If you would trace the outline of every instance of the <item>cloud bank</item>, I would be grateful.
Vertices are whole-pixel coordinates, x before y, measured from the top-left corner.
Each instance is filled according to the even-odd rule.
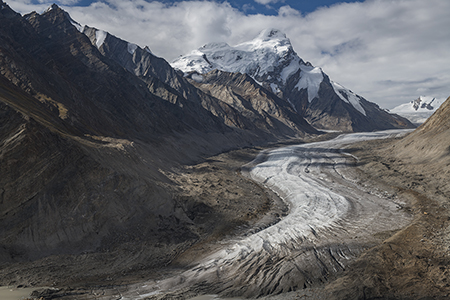
[[[62,6],[77,22],[105,30],[124,39],[142,46],[148,45],[153,53],[170,61],[207,43],[224,41],[232,45],[254,38],[263,29],[269,27],[278,28],[286,33],[300,57],[316,66],[320,66],[335,81],[385,108],[390,108],[417,98],[421,95],[444,99],[450,96],[450,13],[450,0],[367,0],[362,3],[341,3],[328,7],[324,7],[305,15],[287,5],[280,7],[277,15],[247,14],[235,8],[227,2],[199,1],[188,1],[171,4],[155,1],[149,2],[142,0],[106,0],[94,2],[86,7],[73,5],[77,0],[65,0]],[[25,0],[12,0],[7,3],[18,12],[27,13],[33,10],[42,11],[53,3],[42,0],[37,5]],[[262,3],[275,2],[268,0],[258,0]]]

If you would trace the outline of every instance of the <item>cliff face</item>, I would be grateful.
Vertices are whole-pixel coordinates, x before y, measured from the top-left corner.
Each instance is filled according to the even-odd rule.
[[[301,117],[300,117],[288,103],[262,87],[246,74],[236,73],[232,73],[215,70],[204,75],[190,76],[191,83],[207,94],[219,99],[237,111],[248,119],[252,125],[268,133],[275,132],[281,137],[286,137],[293,136],[298,132],[302,132],[315,133],[315,130]]]

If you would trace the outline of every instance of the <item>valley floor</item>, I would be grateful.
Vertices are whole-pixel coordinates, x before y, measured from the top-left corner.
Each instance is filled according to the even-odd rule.
[[[396,139],[360,142],[345,150],[354,158],[354,163],[348,166],[358,177],[358,184],[384,191],[389,191],[390,195],[403,200],[401,210],[413,216],[407,225],[400,229],[381,231],[376,237],[379,241],[376,245],[372,245],[335,276],[325,277],[323,282],[305,286],[296,291],[263,297],[265,299],[418,299],[444,299],[450,295],[450,192],[447,173],[428,170],[427,165],[414,165],[394,157],[384,149],[389,145],[396,143]],[[54,284],[62,289],[46,292],[39,295],[49,298],[66,294],[65,299],[93,299],[102,294],[106,299],[129,292],[135,282],[141,282],[145,279],[163,277],[183,270],[194,260],[202,257],[224,245],[216,240],[225,241],[231,237],[241,236],[251,228],[259,230],[277,221],[287,213],[287,209],[276,196],[243,179],[238,168],[252,160],[261,149],[242,149],[211,158],[199,165],[187,167],[178,174],[190,174],[186,176],[173,175],[173,179],[183,183],[186,192],[202,195],[206,204],[213,205],[210,201],[223,197],[229,199],[221,207],[225,220],[234,220],[233,223],[224,223],[204,240],[199,242],[174,260],[171,268],[166,270],[136,270],[112,280],[111,285],[101,287],[102,277],[87,289],[86,281],[77,287],[70,288],[62,282]],[[35,264],[31,267],[19,266],[13,271],[27,273],[34,278],[33,273],[42,266],[41,272],[53,272],[53,278],[68,278],[64,264],[68,262],[64,260],[56,260],[45,267],[45,261]],[[162,297],[147,296],[157,299],[182,299],[196,295],[195,291],[185,289]],[[238,200],[241,192],[240,188],[249,189],[254,197],[234,206],[229,205],[233,199]],[[203,195],[201,191],[211,186],[215,186],[213,195]],[[238,217],[232,218],[233,209],[244,207],[247,212],[237,211]],[[208,219],[199,212],[198,218],[205,217],[205,228],[213,221]],[[85,266],[89,270],[93,266]]]

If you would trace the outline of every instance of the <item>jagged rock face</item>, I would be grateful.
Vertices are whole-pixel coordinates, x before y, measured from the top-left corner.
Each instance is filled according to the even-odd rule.
[[[225,102],[247,118],[253,124],[257,127],[263,129],[268,132],[279,132],[280,136],[295,136],[297,132],[301,132],[305,131],[311,133],[316,133],[304,119],[299,116],[285,100],[279,98],[259,85],[246,74],[224,72],[215,70],[201,76],[194,74],[194,79],[190,76],[192,83],[201,90],[210,95]]]
[[[409,121],[398,116],[392,116],[379,108],[376,104],[371,103],[342,86],[330,80],[321,68],[312,66],[309,62],[304,62],[295,52],[288,38],[278,30],[274,29],[263,30],[254,40],[231,47],[224,43],[214,43],[208,44],[174,61],[172,66],[188,74],[192,72],[204,74],[214,69],[230,72],[238,72],[247,74],[263,86],[281,98],[289,102],[298,113],[303,116],[314,126],[320,129],[327,129],[349,131],[369,131],[393,128],[410,128],[414,127]]]
[[[88,26],[84,26],[83,33],[88,36],[92,44],[95,45],[102,54],[116,62],[130,72],[142,78],[155,78],[168,85],[173,89],[179,92],[184,98],[189,98],[185,96],[192,94],[192,88],[186,85],[181,76],[163,59],[153,55],[147,47],[143,49],[136,45],[125,41],[114,36],[108,33]]]

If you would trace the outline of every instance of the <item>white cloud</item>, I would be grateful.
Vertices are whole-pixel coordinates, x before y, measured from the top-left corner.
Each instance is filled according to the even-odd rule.
[[[88,7],[64,7],[77,22],[106,30],[117,36],[142,46],[148,45],[154,53],[170,61],[177,57],[212,41],[224,41],[232,45],[254,38],[263,28],[274,27],[283,30],[291,40],[295,50],[304,59],[321,68],[335,81],[383,107],[390,108],[423,95],[446,98],[450,95],[450,29],[450,1],[434,0],[368,0],[362,3],[343,3],[319,9],[305,16],[289,6],[282,6],[275,17],[258,14],[248,15],[232,7],[228,2],[220,3],[213,1],[189,1],[170,4],[155,1],[149,2],[142,0],[104,0],[92,4]],[[29,1],[9,0],[11,7],[23,13],[34,10],[41,11],[46,8],[42,5],[31,5]],[[258,0],[265,3],[274,2],[267,0]]]

